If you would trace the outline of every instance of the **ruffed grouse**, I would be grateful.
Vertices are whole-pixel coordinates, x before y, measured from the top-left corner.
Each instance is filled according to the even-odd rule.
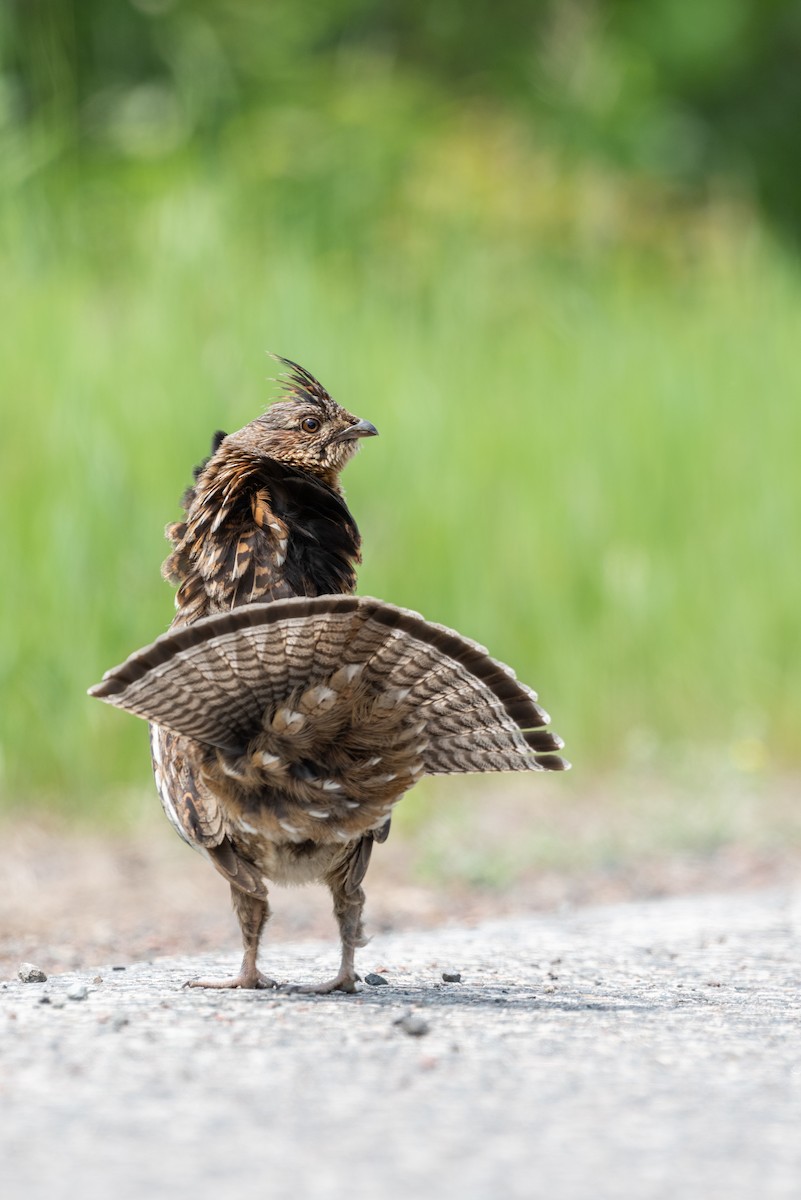
[[[393,806],[422,775],[476,772],[561,770],[567,766],[536,695],[474,641],[379,600],[353,596],[361,538],[342,494],[338,476],[363,439],[378,431],[341,408],[311,374],[283,358],[285,398],[231,436],[219,433],[183,500],[185,519],[167,528],[173,550],[162,571],[178,588],[172,630],[113,670],[89,693],[149,720],[155,781],[167,816],[187,843],[204,852],[229,883],[245,946],[241,970],[233,980],[193,981],[192,987],[275,987],[256,967],[260,936],[269,914],[266,883],[325,882],[331,891],[342,944],[341,966],[334,979],[305,991],[355,990],[354,949],[362,944],[363,881],[374,843],[387,839]]]

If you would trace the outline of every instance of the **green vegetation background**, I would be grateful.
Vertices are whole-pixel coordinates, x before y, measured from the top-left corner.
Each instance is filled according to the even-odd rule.
[[[114,821],[132,793],[149,788],[145,731],[137,721],[85,699],[84,688],[170,622],[172,592],[159,578],[163,529],[214,431],[249,421],[275,395],[268,349],[302,361],[349,407],[380,427],[344,481],[366,543],[359,589],[417,609],[482,641],[539,690],[577,768],[566,787],[591,792],[602,777],[681,775],[685,805],[716,803],[737,780],[759,791],[798,769],[801,708],[801,471],[801,284],[793,241],[799,219],[800,24],[796,5],[728,0],[544,4],[356,3],[137,0],[118,4],[16,1],[0,13],[0,309],[2,316],[0,478],[0,803],[9,810],[43,807]]]

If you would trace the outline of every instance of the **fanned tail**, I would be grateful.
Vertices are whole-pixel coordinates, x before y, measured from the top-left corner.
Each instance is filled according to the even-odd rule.
[[[383,824],[393,805],[422,775],[476,772],[565,770],[569,765],[558,753],[563,741],[547,728],[550,719],[533,692],[475,642],[410,612],[368,597],[323,596],[244,606],[168,633],[105,675],[89,694],[217,749],[209,768],[217,783],[251,797],[268,791],[286,834],[302,838],[311,826],[336,818],[341,841]]]

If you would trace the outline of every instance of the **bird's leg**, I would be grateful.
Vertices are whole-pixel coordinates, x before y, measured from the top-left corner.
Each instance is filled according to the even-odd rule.
[[[242,988],[247,989],[259,989],[276,988],[278,984],[261,973],[257,967],[257,957],[261,934],[270,914],[269,906],[267,900],[243,891],[231,884],[232,903],[240,925],[244,949],[244,954],[239,974],[232,978],[217,980],[190,980],[183,986],[222,989]]]
[[[365,892],[360,886],[351,891],[346,890],[345,882],[341,876],[333,876],[326,880],[331,890],[334,904],[334,913],[338,923],[341,941],[341,959],[339,971],[335,977],[320,984],[305,985],[294,990],[309,994],[326,994],[336,991],[355,992],[355,984],[360,978],[356,973],[354,963],[355,948],[367,944],[363,931],[362,916],[365,899]]]

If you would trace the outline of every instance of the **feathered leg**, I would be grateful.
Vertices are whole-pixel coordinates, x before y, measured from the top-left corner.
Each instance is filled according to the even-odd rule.
[[[260,937],[270,914],[268,901],[241,890],[231,884],[232,903],[240,925],[244,949],[244,955],[239,974],[235,977],[221,980],[189,980],[184,986],[223,989],[243,988],[263,989],[279,987],[277,983],[260,972],[257,967],[257,960]]]
[[[366,894],[360,885],[366,871],[373,839],[369,836],[362,841],[351,859],[339,870],[325,879],[332,893],[334,913],[338,924],[341,943],[341,959],[339,971],[335,977],[320,984],[305,985],[295,990],[308,994],[326,994],[336,991],[355,992],[355,983],[361,979],[354,969],[355,948],[365,945],[367,941],[364,935],[362,917]]]

